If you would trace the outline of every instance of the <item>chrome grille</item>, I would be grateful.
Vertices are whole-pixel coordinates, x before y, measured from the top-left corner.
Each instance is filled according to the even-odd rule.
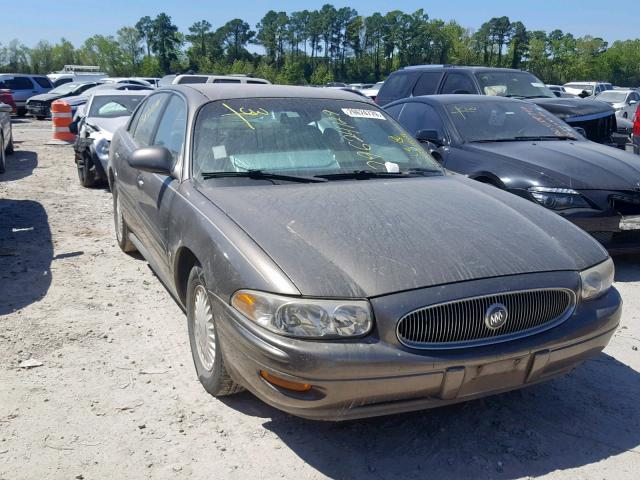
[[[561,323],[571,315],[575,306],[575,294],[570,289],[543,289],[512,292],[458,300],[424,307],[409,313],[400,319],[397,326],[397,335],[400,342],[409,347],[425,349],[437,349],[458,348],[505,341],[533,334],[553,327]],[[490,329],[485,323],[486,311],[495,304],[503,304],[508,311],[507,321],[498,329]]]

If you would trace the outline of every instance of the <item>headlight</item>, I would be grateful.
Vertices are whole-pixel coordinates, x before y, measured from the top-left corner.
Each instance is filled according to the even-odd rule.
[[[615,270],[613,260],[609,257],[607,260],[589,269],[580,272],[581,282],[581,296],[583,300],[588,300],[596,298],[604,294],[611,287],[614,279]]]
[[[350,301],[312,299],[288,297],[260,292],[243,290],[234,294],[231,300],[231,305],[253,322],[277,334],[294,337],[311,338],[340,338],[365,335],[372,329],[372,314],[369,302],[360,300]]]
[[[108,157],[110,143],[107,139],[101,138],[96,142],[95,146],[95,150],[99,158],[104,158]]]
[[[547,208],[555,210],[561,210],[573,208],[591,208],[589,204],[581,194],[573,189],[563,188],[535,187],[530,187],[528,190],[531,195],[538,203]]]

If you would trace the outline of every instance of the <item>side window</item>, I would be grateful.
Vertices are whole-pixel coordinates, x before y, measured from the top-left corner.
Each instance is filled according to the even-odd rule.
[[[413,137],[421,130],[435,130],[444,135],[444,130],[441,118],[437,111],[429,105],[417,102],[410,102],[405,104],[405,108],[402,111],[399,121],[409,132]]]
[[[230,79],[220,78],[218,79],[214,79],[212,83],[241,83],[241,80],[237,79]]]
[[[45,77],[33,77],[33,80],[38,83],[39,86],[43,88],[52,88],[52,86],[49,80]]]
[[[133,138],[139,146],[146,146],[150,145],[156,124],[168,95],[163,93],[151,96],[142,108],[137,120],[137,123],[133,132]]]
[[[11,77],[7,78],[6,77],[0,81],[0,88],[5,88],[13,90],[31,90],[35,88],[31,80],[27,77],[16,76],[12,78]]]
[[[413,90],[413,96],[432,95],[436,93],[440,80],[442,76],[442,72],[427,72],[422,74],[422,75],[416,84]]]
[[[420,75],[420,72],[403,72],[390,75],[381,88],[377,97],[377,102],[382,105],[398,99],[406,98],[410,96],[414,85]]]
[[[446,78],[441,93],[444,94],[473,94],[477,92],[471,78],[466,75],[458,73],[449,73]]]
[[[208,79],[208,77],[204,76],[185,76],[181,78],[180,79],[178,83],[181,84],[191,84],[202,83],[206,83]]]
[[[85,84],[84,84],[79,87],[78,86],[77,92],[78,94],[83,92],[97,85],[94,83],[87,83]]]
[[[176,161],[181,155],[185,139],[186,127],[186,107],[184,101],[176,95],[172,95],[160,120],[153,143],[153,145],[165,146],[172,154]]]
[[[400,113],[405,104],[400,104],[390,107],[385,107],[385,111],[395,119],[398,120],[400,115]]]

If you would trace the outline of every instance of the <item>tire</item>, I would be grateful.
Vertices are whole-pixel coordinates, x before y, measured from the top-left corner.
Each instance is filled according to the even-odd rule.
[[[5,173],[6,171],[6,154],[4,142],[4,138],[2,134],[0,134],[0,174]]]
[[[9,142],[5,148],[5,151],[7,155],[12,155],[14,152],[14,145],[13,141],[12,130],[10,133],[10,137]]]
[[[208,393],[216,397],[231,395],[243,390],[243,388],[232,380],[226,369],[220,347],[220,338],[217,332],[215,314],[212,310],[210,296],[207,289],[202,268],[197,264],[191,270],[188,281],[186,300],[189,340],[194,364],[199,381]],[[209,316],[209,321],[202,321]]]
[[[45,120],[46,118],[46,116],[36,116],[36,119],[39,120]]]
[[[78,173],[79,180],[81,185],[86,188],[91,188],[96,185],[95,170],[96,169],[92,169],[93,165],[93,162],[89,155],[85,152],[82,156],[82,163],[77,165]]]
[[[16,113],[18,117],[22,117],[26,116],[27,112],[28,111],[24,108],[18,108]]]
[[[113,195],[112,194],[113,201],[114,222],[116,233],[116,237],[117,243],[121,250],[126,253],[131,253],[136,251],[135,247],[131,242],[129,238],[129,229],[122,215],[122,206],[120,202],[118,189],[114,182]]]

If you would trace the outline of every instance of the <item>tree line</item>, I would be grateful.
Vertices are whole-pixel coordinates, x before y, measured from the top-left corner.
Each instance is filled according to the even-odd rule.
[[[362,16],[351,7],[338,8],[326,3],[320,10],[303,10],[289,13],[271,10],[253,27],[240,18],[233,19],[216,29],[207,19],[197,21],[182,33],[168,15],[162,12],[155,18],[144,16],[134,26],[124,26],[113,35],[92,35],[78,48],[64,38],[53,44],[43,40],[30,48],[15,39],[0,47],[0,72],[48,73],[61,69],[64,64],[98,65],[113,76],[161,76],[168,73],[249,73],[282,84],[324,84],[331,81],[372,82],[382,80],[391,72],[407,65],[432,63],[495,66],[529,70],[548,83],[563,83],[573,80],[606,80],[618,85],[640,86],[640,39],[617,41],[610,45],[601,38],[589,36],[578,37],[560,30],[546,31],[528,30],[522,21],[512,21],[506,16],[492,18],[473,31],[454,22],[431,18],[422,8],[410,14],[399,10]],[[262,53],[255,53],[254,45],[262,47]]]

